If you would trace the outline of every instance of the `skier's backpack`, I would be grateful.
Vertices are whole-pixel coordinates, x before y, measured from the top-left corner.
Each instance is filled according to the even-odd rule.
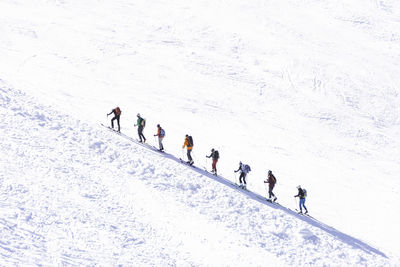
[[[119,107],[116,107],[115,110],[117,116],[119,116],[121,113],[121,111]]]
[[[160,132],[160,136],[163,137],[165,136],[165,130],[161,128]]]
[[[303,188],[302,188],[304,196],[305,197],[307,197],[307,190]]]
[[[215,159],[219,159],[219,153],[216,149],[214,152],[214,157]]]
[[[245,172],[247,173],[251,171],[251,170],[250,166],[246,164],[244,167]]]
[[[193,140],[192,136],[188,136],[189,146],[192,147],[194,146]]]
[[[144,127],[145,127],[146,123],[146,121],[143,117],[140,124],[140,125]]]
[[[275,185],[277,181],[275,176],[272,174],[271,173],[272,180]]]

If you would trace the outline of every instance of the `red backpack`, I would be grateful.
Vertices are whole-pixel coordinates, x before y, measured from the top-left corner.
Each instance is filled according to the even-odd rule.
[[[115,109],[116,115],[120,115],[121,113],[121,111],[119,107],[116,107]]]

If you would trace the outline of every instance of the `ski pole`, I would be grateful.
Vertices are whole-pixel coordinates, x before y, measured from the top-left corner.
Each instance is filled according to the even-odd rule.
[[[297,206],[297,204],[296,197],[293,198],[295,205],[295,210],[298,211]]]
[[[262,182],[264,183],[264,187],[266,191],[266,196],[268,196],[269,193],[269,191],[266,184],[265,181]],[[267,197],[266,198],[267,198]]]
[[[155,143],[157,146],[157,140],[156,136],[154,136]]]

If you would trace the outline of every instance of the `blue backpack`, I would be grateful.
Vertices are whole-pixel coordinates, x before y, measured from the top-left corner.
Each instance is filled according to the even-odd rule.
[[[246,164],[244,167],[245,172],[247,173],[251,171],[251,170],[250,166]]]
[[[161,128],[160,135],[162,137],[166,136],[165,135],[165,130]]]

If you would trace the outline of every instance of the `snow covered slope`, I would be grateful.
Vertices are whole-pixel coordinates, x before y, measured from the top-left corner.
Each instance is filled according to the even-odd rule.
[[[109,263],[223,265],[263,265],[267,259],[273,264],[398,265],[400,252],[398,247],[400,186],[399,118],[400,4],[396,1],[311,1],[272,0],[230,1],[100,1],[25,1],[3,0],[0,4],[0,75],[2,90],[1,180],[3,227],[0,243],[5,262],[61,264],[64,260],[73,264]],[[210,167],[204,156],[214,147],[220,151],[219,171],[226,179],[235,180],[233,171],[240,160],[251,165],[253,170],[248,178],[248,188],[265,196],[264,180],[268,169],[273,170],[279,180],[275,191],[281,204],[295,209],[293,196],[299,183],[309,191],[307,204],[311,212],[322,224],[300,218],[283,210],[275,209],[192,170],[112,135],[98,124],[108,122],[106,115],[116,104],[122,108],[122,132],[135,137],[135,116],[139,111],[147,120],[146,135],[151,144],[157,122],[166,128],[165,148],[174,157],[182,157],[181,147],[185,133],[193,135],[195,142],[194,154],[196,165]],[[216,248],[222,256],[217,263]]]
[[[246,194],[188,166],[176,162],[172,156],[149,150],[101,127],[96,127],[42,105],[2,83],[1,88],[1,143],[0,156],[2,168],[1,177],[1,215],[0,225],[1,239],[0,252],[2,265],[18,264],[43,265],[159,265],[257,266],[266,265],[329,265],[333,262],[339,266],[364,264],[385,265],[389,262],[384,253],[358,240],[310,218],[250,197]]]

